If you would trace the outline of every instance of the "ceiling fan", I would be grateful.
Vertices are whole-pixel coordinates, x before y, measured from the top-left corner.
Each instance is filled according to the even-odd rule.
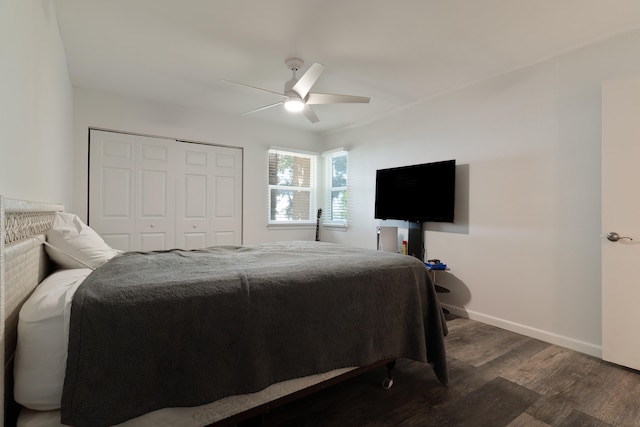
[[[315,123],[319,121],[318,117],[312,109],[310,105],[324,104],[347,103],[369,103],[370,97],[336,94],[318,93],[310,92],[312,87],[318,79],[326,67],[323,64],[317,63],[312,64],[306,72],[298,79],[296,73],[302,66],[304,62],[299,58],[289,58],[284,62],[293,74],[292,79],[285,83],[283,94],[273,91],[248,85],[243,83],[222,79],[222,81],[277,95],[283,98],[281,101],[248,111],[242,114],[250,114],[280,105],[284,105],[285,109],[292,112],[297,112],[301,111],[310,122]]]

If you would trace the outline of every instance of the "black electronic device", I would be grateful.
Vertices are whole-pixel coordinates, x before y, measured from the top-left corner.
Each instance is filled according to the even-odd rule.
[[[456,164],[455,160],[435,162],[377,170],[376,179],[375,219],[392,219],[419,222],[431,221],[436,222],[454,222],[455,184],[455,172]]]

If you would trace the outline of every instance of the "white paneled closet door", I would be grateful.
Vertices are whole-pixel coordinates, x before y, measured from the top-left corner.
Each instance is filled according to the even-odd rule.
[[[242,174],[242,149],[183,142],[167,139],[96,130],[90,130],[89,190],[89,223],[112,247],[123,250],[152,250],[176,248],[191,249],[222,244],[241,244]]]
[[[177,169],[176,204],[176,247],[189,249],[220,245],[236,245],[241,243],[242,150],[234,148],[188,143],[180,154]]]

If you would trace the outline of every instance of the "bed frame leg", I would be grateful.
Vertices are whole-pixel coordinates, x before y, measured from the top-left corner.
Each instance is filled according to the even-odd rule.
[[[387,372],[387,377],[382,381],[382,385],[383,389],[387,390],[391,388],[393,384],[393,377],[392,372],[395,367],[396,361],[394,360],[387,363],[386,362]]]

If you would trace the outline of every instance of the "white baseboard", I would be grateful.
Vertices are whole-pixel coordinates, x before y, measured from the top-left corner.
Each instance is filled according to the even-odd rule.
[[[440,304],[453,314],[474,320],[537,339],[556,345],[600,358],[602,358],[602,347],[594,344],[578,340],[546,331],[498,318],[447,304]]]

